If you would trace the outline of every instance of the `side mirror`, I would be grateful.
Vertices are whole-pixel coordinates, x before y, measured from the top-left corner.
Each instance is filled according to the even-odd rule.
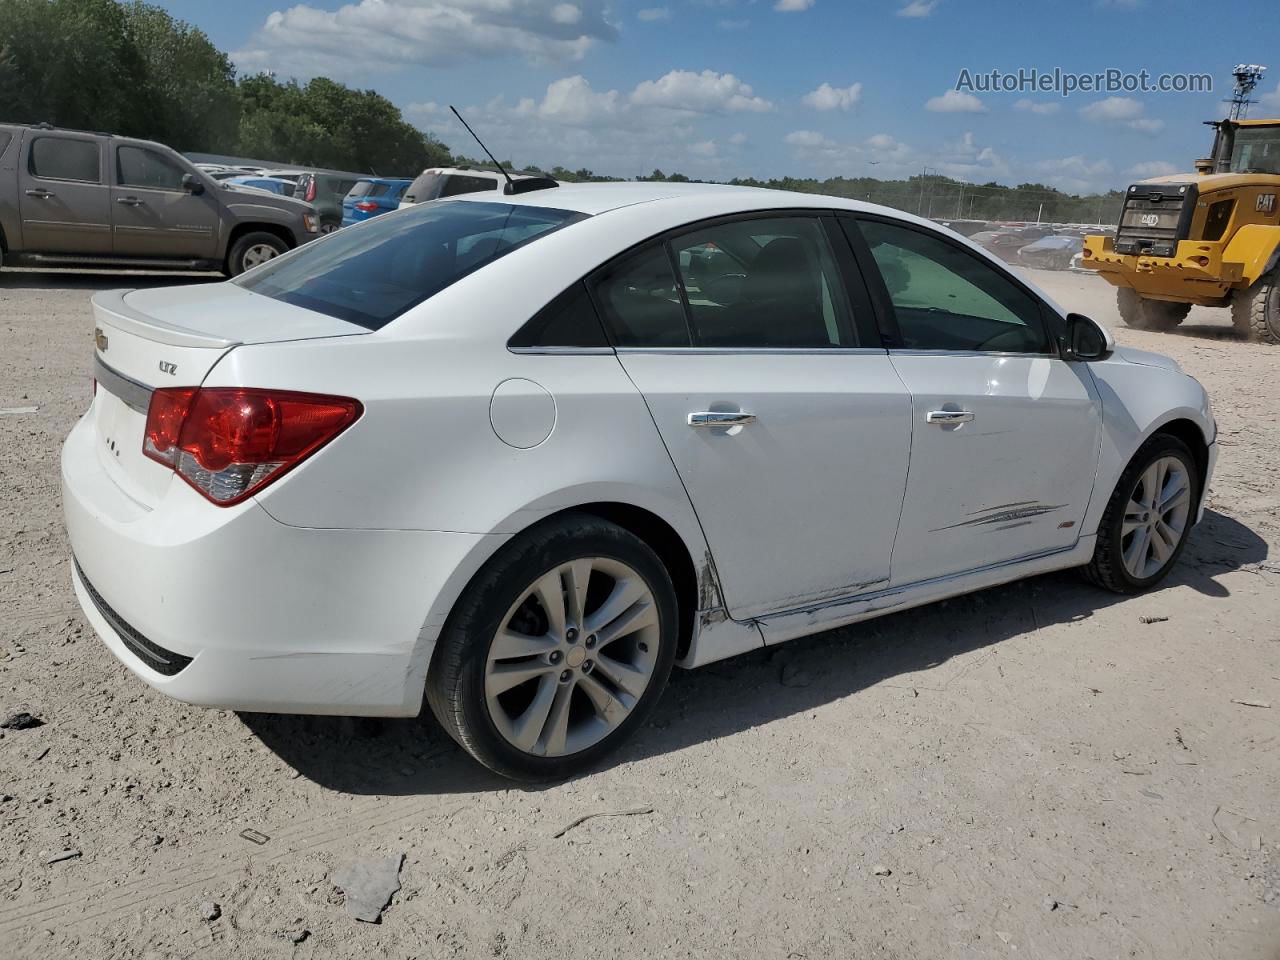
[[[183,189],[194,195],[201,195],[204,191],[204,185],[200,178],[191,173],[183,174],[181,182]]]
[[[1066,359],[1089,362],[1104,359],[1112,353],[1116,344],[1109,331],[1090,318],[1081,314],[1073,313],[1066,317],[1066,334],[1064,341]]]

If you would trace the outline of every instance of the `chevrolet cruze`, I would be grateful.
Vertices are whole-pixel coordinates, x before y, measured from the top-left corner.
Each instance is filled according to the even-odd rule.
[[[1081,566],[1099,586],[1124,593],[1150,588],[1171,570],[1201,512],[1216,453],[1214,421],[1203,388],[1167,358],[1118,346],[1099,324],[1065,311],[975,245],[920,218],[844,199],[731,187],[637,183],[553,187],[544,182],[418,205],[339,232],[220,284],[97,294],[94,400],[65,443],[61,471],[77,597],[108,648],[147,684],[186,702],[245,711],[414,716],[426,701],[444,728],[484,765],[513,778],[554,779],[587,767],[630,735],[653,707],[673,666],[694,667],[745,651],[1045,571]]]

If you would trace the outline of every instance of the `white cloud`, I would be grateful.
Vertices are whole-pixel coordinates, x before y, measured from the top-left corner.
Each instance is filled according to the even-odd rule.
[[[745,145],[749,139],[745,133],[741,132],[736,132],[728,137],[727,141],[730,145],[737,146]]]
[[[1145,104],[1133,98],[1121,97],[1109,97],[1084,106],[1079,112],[1084,119],[1091,122],[1128,127],[1137,131],[1152,134],[1159,132],[1164,126],[1164,121],[1157,118],[1145,117]]]
[[[941,0],[911,0],[897,11],[897,16],[909,18],[924,18],[929,16],[938,5]]]
[[[779,12],[801,12],[810,9],[814,4],[816,0],[775,0],[774,9]]]
[[[1055,101],[1035,101],[1025,98],[1015,101],[1014,108],[1017,110],[1044,115],[1054,114],[1060,111],[1062,105]]]
[[[953,89],[946,91],[943,95],[932,98],[926,102],[925,107],[928,111],[944,113],[980,113],[987,112],[987,108],[979,98],[972,94]]]
[[[606,123],[618,115],[625,105],[617,90],[596,93],[584,77],[576,75],[555,81],[549,85],[541,102],[536,102],[532,99],[522,99],[515,108],[517,113],[524,116],[534,116],[551,122],[581,125]]]
[[[640,82],[629,98],[635,105],[659,107],[702,113],[765,112],[773,109],[772,103],[755,95],[752,87],[731,74],[722,74],[709,70],[697,71],[673,70],[657,80]]]
[[[1136,164],[1129,168],[1126,172],[1132,175],[1145,178],[1149,177],[1166,176],[1178,173],[1180,169],[1175,165],[1166,161],[1144,161]]]
[[[859,101],[861,96],[862,84],[858,82],[843,88],[837,88],[828,83],[824,82],[820,86],[803,97],[803,102],[808,106],[818,111],[842,110],[847,111]]]
[[[805,130],[796,130],[785,135],[784,141],[787,145],[804,148],[831,147],[837,146],[836,143],[817,131]]]
[[[412,65],[449,65],[480,57],[522,57],[540,63],[579,60],[595,43],[617,39],[617,29],[606,18],[607,0],[578,0],[577,4],[547,0],[358,0],[329,11],[303,3],[270,13],[246,45],[231,55],[241,72],[268,70],[296,76],[348,76]]]
[[[711,140],[691,144],[688,149],[691,154],[698,157],[713,157],[717,155],[717,147],[715,142]]]
[[[644,8],[637,11],[637,19],[643,22],[651,22],[663,20],[669,20],[671,17],[671,10],[667,7],[652,7],[650,8]]]

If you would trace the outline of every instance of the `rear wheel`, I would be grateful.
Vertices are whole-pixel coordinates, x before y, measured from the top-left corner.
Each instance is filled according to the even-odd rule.
[[[289,247],[279,236],[263,231],[255,231],[244,234],[234,242],[227,256],[227,273],[234,277],[287,251]]]
[[[669,574],[653,550],[627,530],[589,515],[567,515],[520,535],[484,568],[460,599],[443,630],[427,683],[427,700],[436,717],[455,740],[484,765],[507,777],[529,781],[559,779],[584,771],[627,739],[652,710],[668,678],[674,659],[678,626],[677,603]]]
[[[1236,291],[1231,302],[1233,324],[1237,331],[1253,341],[1280,345],[1280,265],[1262,277],[1248,289]]]
[[[1183,550],[1199,500],[1199,477],[1191,452],[1180,439],[1160,433],[1143,445],[1125,470],[1106,507],[1099,528],[1094,556],[1084,572],[1097,585],[1119,593],[1136,593],[1154,586],[1168,574]]]
[[[341,222],[337,220],[327,220],[321,222],[320,229],[320,234],[327,234],[335,232],[341,227]]]
[[[1138,329],[1157,331],[1165,331],[1172,330],[1186,318],[1191,308],[1190,304],[1152,300],[1144,298],[1131,288],[1123,287],[1117,290],[1117,304],[1122,321],[1128,326]]]

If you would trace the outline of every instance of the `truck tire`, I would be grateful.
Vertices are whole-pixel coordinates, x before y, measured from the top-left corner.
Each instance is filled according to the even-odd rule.
[[[289,247],[282,239],[274,234],[263,231],[253,231],[244,234],[235,241],[227,255],[226,272],[231,277],[237,276],[258,264],[288,251]]]
[[[1250,288],[1236,291],[1231,300],[1232,319],[1235,329],[1251,341],[1275,345],[1280,344],[1280,266],[1261,276]]]
[[[1191,308],[1190,304],[1161,301],[1146,299],[1130,288],[1121,287],[1117,292],[1117,304],[1122,321],[1128,326],[1137,329],[1156,331],[1168,331],[1173,329],[1185,319]]]

